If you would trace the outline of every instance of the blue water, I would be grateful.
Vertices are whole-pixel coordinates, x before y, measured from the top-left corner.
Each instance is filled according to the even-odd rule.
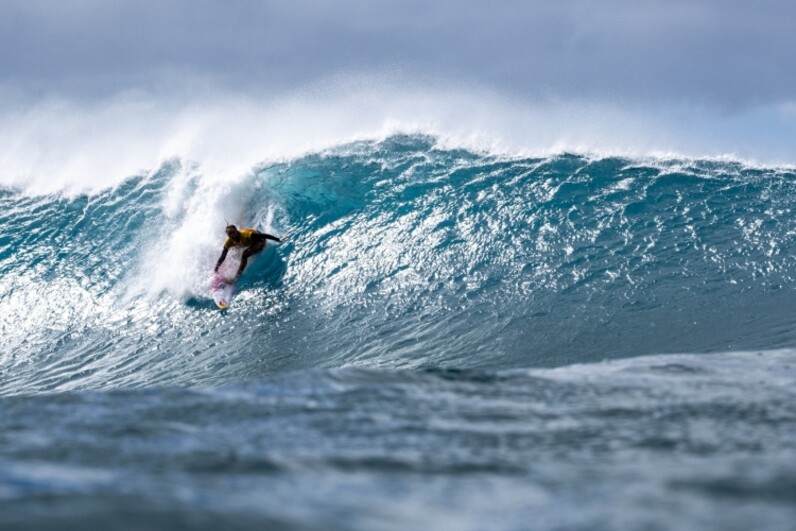
[[[728,161],[591,157],[565,153],[533,159],[442,148],[433,137],[414,135],[351,144],[254,169],[234,182],[214,181],[178,159],[94,195],[34,195],[6,188],[0,195],[0,528],[230,528],[673,529],[789,529],[796,520],[796,215],[796,171]],[[289,238],[269,247],[247,268],[231,310],[218,311],[208,295],[210,272],[219,254],[227,220]]]

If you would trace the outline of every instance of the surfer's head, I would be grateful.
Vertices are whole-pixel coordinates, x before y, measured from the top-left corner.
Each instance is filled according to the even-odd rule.
[[[235,240],[239,239],[240,234],[236,226],[231,224],[226,226],[225,231],[227,236],[232,239]]]

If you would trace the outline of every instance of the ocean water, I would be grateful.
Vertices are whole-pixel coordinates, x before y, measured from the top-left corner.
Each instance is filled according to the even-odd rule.
[[[278,528],[402,529],[793,529],[796,517],[796,170],[725,159],[590,156],[563,152],[531,158],[450,147],[433,136],[413,134],[349,143],[257,166],[236,179],[214,179],[180,158],[91,193],[37,193],[15,186],[0,191],[0,529],[249,529]],[[210,273],[220,251],[227,221],[288,237],[268,247],[246,270],[232,308],[219,312],[209,297]]]

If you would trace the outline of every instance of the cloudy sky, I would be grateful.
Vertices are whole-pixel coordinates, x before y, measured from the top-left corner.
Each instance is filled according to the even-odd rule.
[[[772,148],[771,156],[786,157],[796,131],[796,3],[791,0],[697,0],[538,0],[311,0],[297,1],[237,0],[11,0],[0,2],[0,85],[8,106],[58,97],[88,105],[130,92],[177,97],[194,92],[246,94],[265,99],[323,85],[342,77],[393,80],[391,90],[400,92],[402,83],[479,91],[489,91],[529,107],[564,102],[648,110],[650,115],[665,116],[669,109],[696,109],[716,120],[703,119],[700,135],[714,127],[732,149],[749,143],[743,131],[752,127]]]
[[[341,72],[396,69],[417,74],[476,82],[530,95],[687,100],[733,109],[742,106],[791,101],[796,95],[796,3],[789,1],[587,0],[539,1],[316,0],[294,1],[237,0],[223,3],[215,0],[14,0],[0,3],[0,69],[3,81],[31,91],[63,91],[82,96],[98,96],[133,86],[153,89],[184,76],[201,76],[224,85],[266,91],[302,84]]]

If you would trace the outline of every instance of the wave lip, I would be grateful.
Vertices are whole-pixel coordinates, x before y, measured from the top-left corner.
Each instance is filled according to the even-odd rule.
[[[235,179],[261,162],[291,160],[357,140],[383,140],[399,134],[428,134],[437,137],[446,147],[530,157],[570,152],[599,157],[745,160],[794,168],[790,139],[795,137],[788,102],[730,113],[689,106],[617,104],[607,100],[557,100],[553,98],[526,99],[487,87],[416,79],[405,74],[382,74],[371,76],[340,76],[282,94],[263,95],[208,88],[200,92],[193,83],[189,92],[168,95],[133,91],[90,102],[54,97],[42,100],[8,99],[10,103],[0,106],[0,186],[22,189],[33,195],[63,192],[73,194],[94,193],[119,184],[132,175],[144,174],[175,158],[201,167],[207,178]]]

